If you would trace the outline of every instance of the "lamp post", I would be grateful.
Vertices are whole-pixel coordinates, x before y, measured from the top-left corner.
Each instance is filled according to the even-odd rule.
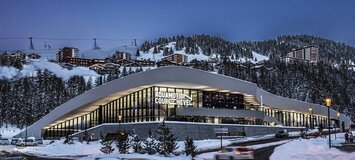
[[[309,120],[310,118],[310,123],[309,126],[310,124],[310,129],[313,129],[313,125],[312,121],[313,117],[312,118],[313,110],[311,106],[310,106],[309,110],[310,114]]]
[[[332,99],[330,97],[326,97],[328,98],[325,98],[325,103],[328,109],[328,127],[329,141],[329,148],[331,148],[331,136],[330,132],[331,134],[330,129],[330,108]]]
[[[24,140],[25,144],[25,147],[27,147],[27,126],[28,126],[26,121],[26,125],[25,123],[26,126],[25,131],[25,142]]]
[[[120,114],[118,117],[119,128],[119,132],[121,132],[120,123],[121,123],[122,117]]]
[[[340,113],[338,111],[337,114],[338,123],[337,127],[339,127],[340,130],[340,119],[339,121]],[[335,141],[336,139],[336,135],[338,131],[337,132],[337,128],[336,128],[335,137]]]

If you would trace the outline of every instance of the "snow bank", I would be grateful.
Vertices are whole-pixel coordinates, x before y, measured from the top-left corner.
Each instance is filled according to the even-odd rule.
[[[318,160],[346,160],[355,159],[355,153],[349,153],[343,152],[335,148],[333,148],[329,149],[328,143],[328,139],[326,138],[318,138],[314,139],[301,139],[290,142],[275,148],[274,152],[269,159],[274,160],[286,159],[289,160],[303,160],[307,159]],[[332,138],[332,145],[335,145],[337,143],[344,142],[344,133],[338,133],[337,136],[337,140],[334,139],[335,135],[333,134],[331,138]]]
[[[57,76],[62,78],[66,80],[70,77],[75,75],[84,76],[85,79],[88,79],[90,77],[97,77],[99,76],[96,72],[89,69],[85,67],[74,67],[70,70],[66,69],[55,63],[47,61],[46,59],[39,59],[37,60],[29,60],[29,63],[24,65],[23,66],[22,70],[16,69],[18,68],[10,67],[0,66],[0,79],[10,79],[18,77],[31,76],[35,75],[37,70],[48,70]]]
[[[77,142],[71,145],[67,144],[63,144],[63,140],[59,140],[54,143],[42,146],[34,147],[29,147],[21,149],[15,149],[18,151],[23,153],[36,155],[40,156],[61,157],[86,156],[86,159],[92,159],[105,157],[112,158],[118,157],[125,158],[143,158],[141,157],[152,159],[184,159],[188,158],[183,156],[176,157],[172,157],[168,158],[157,155],[151,155],[153,156],[138,154],[118,154],[116,146],[114,153],[110,155],[105,155],[99,150],[102,146],[98,141],[92,142],[89,144]],[[218,149],[220,146],[220,139],[210,139],[208,140],[195,140],[194,142],[197,147],[198,151],[214,149]],[[236,143],[252,141],[267,139],[271,139],[275,135],[271,134],[269,135],[259,136],[242,138],[238,139],[223,139],[223,146],[226,146],[232,143]],[[178,144],[179,148],[176,151],[181,153],[184,149],[184,142],[179,140]],[[257,147],[266,147],[264,146],[254,146]],[[115,146],[115,144],[112,145]]]
[[[99,154],[103,153],[99,150],[102,147],[101,143],[97,141],[91,142],[88,144],[84,143],[76,142],[73,144],[63,144],[64,140],[59,140],[55,142],[46,146],[30,147],[25,148],[21,149],[15,149],[15,150],[28,154],[44,156],[59,157],[68,157],[73,156],[88,155]]]

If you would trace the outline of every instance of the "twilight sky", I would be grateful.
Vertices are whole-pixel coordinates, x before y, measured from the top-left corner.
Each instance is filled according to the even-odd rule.
[[[163,36],[202,34],[216,35],[231,41],[250,40],[263,40],[286,34],[311,34],[343,42],[355,46],[355,1],[346,0],[342,1],[338,0],[251,0],[121,0],[0,0],[0,49],[27,49],[29,45],[26,37],[34,37],[35,48],[43,48],[44,41],[55,47],[61,47],[67,45],[90,49],[92,45],[92,38],[97,37],[101,46],[109,48],[131,43],[131,39],[135,38],[139,40],[152,40]],[[37,38],[48,38],[46,39],[36,39]]]

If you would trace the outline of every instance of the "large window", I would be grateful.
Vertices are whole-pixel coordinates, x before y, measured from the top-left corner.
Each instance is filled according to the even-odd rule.
[[[214,92],[204,91],[203,94],[203,106],[207,108],[226,109],[245,109],[244,103],[244,99],[243,95],[237,94],[224,93],[218,92]]]
[[[245,109],[244,104],[244,99],[243,95],[237,94],[213,92],[196,90],[190,89],[178,88],[160,87],[154,86],[133,92],[127,95],[122,96],[106,104],[98,106],[97,109],[87,114],[71,119],[45,130],[45,137],[63,137],[98,125],[104,123],[125,123],[150,121],[173,120],[208,122],[212,121],[210,117],[192,117],[188,118],[179,116],[176,115],[176,108],[181,107],[191,107],[200,108],[204,107],[208,108],[225,109]],[[242,122],[241,120],[236,120],[226,120],[221,122],[231,123]],[[243,121],[243,123],[252,123],[249,121]]]

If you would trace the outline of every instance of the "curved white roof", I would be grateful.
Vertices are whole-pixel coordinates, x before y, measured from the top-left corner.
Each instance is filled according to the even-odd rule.
[[[28,129],[28,136],[41,137],[41,129],[45,128],[64,121],[90,112],[94,110],[99,106],[107,103],[112,100],[116,99],[121,96],[137,90],[151,86],[161,86],[208,90],[215,90],[241,93],[253,98],[260,103],[263,102],[263,105],[283,110],[292,110],[298,112],[308,112],[309,107],[311,106],[314,114],[326,116],[327,114],[327,107],[316,104],[308,103],[283,97],[277,96],[258,88],[256,84],[226,76],[208,72],[191,68],[178,66],[168,66],[133,74],[110,82],[90,90],[78,96],[59,106],[42,118],[33,124]],[[346,126],[352,123],[348,117],[341,115],[340,117],[341,121],[344,121]],[[331,110],[331,117],[336,119],[336,111]]]

